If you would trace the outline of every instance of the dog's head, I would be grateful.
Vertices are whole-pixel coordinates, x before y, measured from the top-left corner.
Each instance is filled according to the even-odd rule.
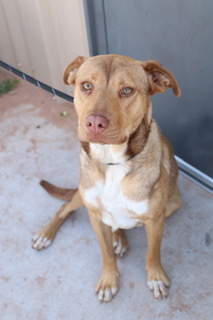
[[[90,142],[108,144],[120,144],[128,140],[141,124],[147,128],[149,127],[151,120],[151,108],[150,95],[165,92],[170,86],[176,96],[180,96],[181,92],[177,82],[170,72],[163,67],[159,62],[153,60],[142,62],[128,57],[116,55],[101,55],[90,58],[78,57],[66,68],[64,75],[64,83],[75,86],[74,102],[79,121],[78,129],[79,137],[82,142]]]

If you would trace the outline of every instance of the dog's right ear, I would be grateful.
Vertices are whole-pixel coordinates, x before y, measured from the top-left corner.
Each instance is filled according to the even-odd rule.
[[[75,80],[76,74],[79,68],[87,58],[80,56],[79,56],[72,62],[68,65],[64,73],[63,80],[65,84],[71,85],[75,85]]]

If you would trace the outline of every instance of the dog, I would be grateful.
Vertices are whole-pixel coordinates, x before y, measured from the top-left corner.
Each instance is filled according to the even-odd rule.
[[[51,222],[33,237],[33,248],[39,250],[48,247],[54,238],[59,227],[72,212],[84,205],[88,210],[91,223],[99,241],[102,254],[103,268],[100,278],[96,286],[96,290],[99,300],[107,302],[111,300],[118,291],[119,273],[117,266],[117,256],[121,256],[127,251],[127,241],[123,230],[145,225],[148,242],[148,250],[146,258],[147,283],[156,298],[167,298],[170,280],[161,263],[161,244],[165,219],[181,207],[181,196],[177,184],[178,171],[172,146],[162,134],[158,125],[152,117],[152,109],[151,96],[171,88],[175,96],[180,96],[181,92],[178,84],[174,77],[165,67],[155,60],[149,60],[144,62],[120,55],[100,55],[88,58],[79,57],[69,64],[64,73],[64,83],[75,86],[74,97],[74,103],[78,118],[78,134],[81,144],[80,167],[80,181],[79,188],[71,190],[58,188],[45,181],[41,181],[41,185],[52,195],[69,202],[63,205]]]

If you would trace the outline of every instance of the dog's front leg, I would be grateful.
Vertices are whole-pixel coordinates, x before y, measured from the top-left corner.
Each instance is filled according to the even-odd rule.
[[[118,290],[118,282],[119,274],[117,266],[116,255],[114,252],[112,233],[111,228],[104,224],[100,219],[96,213],[90,211],[90,219],[94,230],[98,238],[101,249],[103,264],[103,268],[101,276],[96,286],[96,291],[98,295],[98,300],[107,302],[111,300]]]
[[[161,243],[163,234],[164,224],[164,217],[159,217],[158,219],[147,221],[145,225],[147,234],[148,242],[148,251],[146,259],[147,283],[149,287],[153,292],[156,298],[163,298],[167,297],[168,293],[168,288],[170,284],[170,281],[168,277],[161,264]]]

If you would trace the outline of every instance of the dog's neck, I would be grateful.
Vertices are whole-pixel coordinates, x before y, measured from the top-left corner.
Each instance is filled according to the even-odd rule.
[[[86,152],[89,157],[98,161],[103,164],[108,165],[119,165],[124,163],[132,159],[141,153],[145,146],[148,138],[150,128],[147,129],[143,122],[142,122],[136,130],[132,133],[127,141],[121,144],[115,145],[117,144],[102,144],[85,142],[81,142],[83,150]]]
[[[124,163],[129,160],[126,154],[127,146],[127,142],[125,142],[125,143],[117,145],[107,144],[97,144],[91,143],[90,146],[90,152],[91,158],[95,159],[106,165],[119,165]]]

